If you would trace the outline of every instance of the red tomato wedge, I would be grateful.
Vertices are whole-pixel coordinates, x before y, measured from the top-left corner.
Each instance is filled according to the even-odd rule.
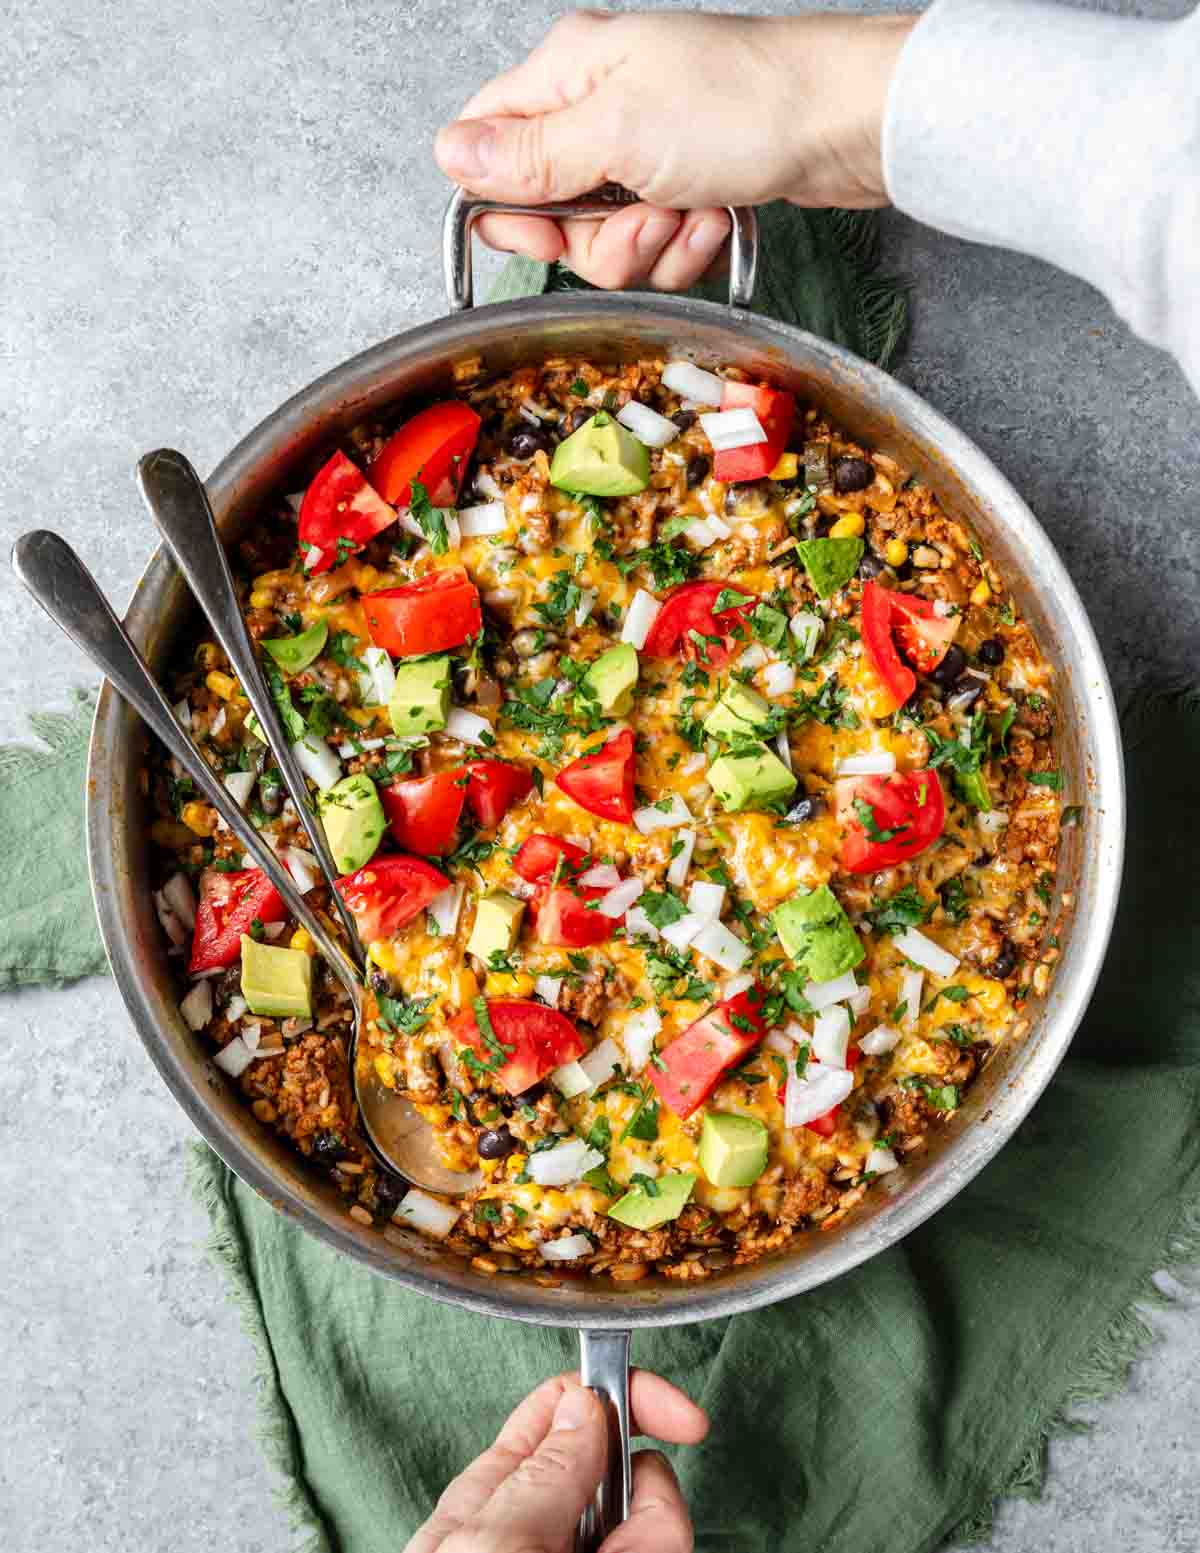
[[[306,573],[314,576],[336,566],[396,520],[396,513],[377,493],[350,459],[339,451],[334,454],[311,481],[304,493],[298,520],[298,535]]]
[[[892,593],[872,579],[864,584],[862,596],[862,638],[864,650],[868,660],[898,705],[903,705],[916,689],[916,679],[912,670],[900,659],[892,633]]]
[[[746,1058],[767,1032],[758,1012],[765,994],[757,984],[713,1007],[661,1052],[661,1065],[651,1068],[650,1081],[663,1101],[680,1119],[686,1119],[705,1101],[723,1075]]]
[[[945,826],[944,794],[937,771],[923,770],[886,776],[870,776],[841,780],[838,784],[838,815],[847,828],[840,855],[841,865],[851,873],[871,873],[914,858],[939,838]],[[864,805],[872,812],[869,821],[857,806]]]
[[[786,391],[727,380],[723,389],[721,411],[744,407],[754,410],[767,438],[765,442],[716,453],[713,462],[713,477],[725,483],[750,481],[767,477],[785,449],[795,414],[794,396]]]
[[[957,631],[958,617],[942,618],[936,615],[932,602],[915,596],[899,594],[882,587],[873,578],[864,584],[862,600],[862,640],[868,660],[897,702],[902,706],[916,690],[916,679],[912,669],[899,655],[898,646],[922,674],[928,674],[942,661]]]
[[[714,581],[684,583],[668,593],[645,641],[643,653],[651,658],[670,658],[681,654],[715,670],[723,668],[736,649],[750,640],[750,631],[746,619],[759,600],[738,585]],[[714,613],[714,604],[722,592],[745,595],[747,603]],[[707,640],[699,644],[692,632]]]
[[[564,861],[559,876],[566,879],[586,866],[589,855],[586,850],[576,845],[542,833],[533,833],[522,843],[513,860],[513,869],[523,879],[531,883],[547,882],[552,878],[560,858]]]
[[[483,628],[479,592],[462,567],[451,567],[430,573],[411,583],[363,595],[362,602],[372,643],[397,657],[418,656],[445,651],[461,644]]]
[[[624,729],[597,750],[579,757],[561,770],[555,778],[557,785],[580,806],[598,817],[628,824],[633,821],[635,750],[632,730]]]
[[[932,601],[920,597],[891,592],[891,623],[893,638],[899,648],[921,674],[930,674],[943,659],[957,632],[959,620],[957,616],[943,617],[936,615]]]
[[[528,769],[497,760],[480,760],[467,763],[466,770],[468,774],[467,802],[478,824],[484,828],[491,828],[497,825],[510,807],[524,799],[533,788],[533,779]]]
[[[582,948],[606,941],[624,919],[607,917],[589,903],[601,900],[608,891],[598,888],[561,885],[540,892],[534,904],[534,930],[537,941],[545,945],[572,948]]]
[[[480,1032],[476,1008],[470,1007],[452,1021],[448,1029],[456,1042],[473,1050],[490,1066],[505,1089],[512,1095],[521,1094],[562,1064],[579,1059],[585,1049],[584,1041],[571,1021],[564,1015],[537,1002],[517,999],[487,1000],[486,1011],[495,1042],[487,1040]]]
[[[417,857],[405,856],[388,856],[375,858],[371,863],[337,881],[338,888],[353,915],[364,942],[392,938],[452,882],[433,865]]]
[[[208,867],[200,876],[200,892],[188,971],[192,975],[229,965],[239,957],[241,937],[256,919],[265,924],[283,921],[287,914],[282,898],[260,869],[251,869],[227,873]]]
[[[425,777],[398,780],[378,790],[392,836],[404,850],[427,855],[439,855],[449,849],[453,841],[467,793],[467,775],[461,769],[435,772]]]
[[[411,506],[411,482],[417,478],[425,488],[433,506],[452,506],[457,500],[470,455],[475,445],[481,422],[475,411],[459,400],[437,404],[415,415],[386,442],[367,471],[370,483],[387,502],[399,507]]]

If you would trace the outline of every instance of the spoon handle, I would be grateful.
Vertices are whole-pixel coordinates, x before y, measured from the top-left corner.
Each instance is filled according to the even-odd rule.
[[[19,537],[12,550],[12,564],[17,576],[58,627],[84,651],[185,770],[282,897],[291,913],[302,923],[353,998],[357,999],[360,991],[356,969],[296,887],[295,882],[257,832],[176,718],[174,711],[90,573],[62,536],[40,529]]]
[[[257,654],[246,627],[227,558],[203,484],[185,455],[169,448],[145,454],[138,464],[138,483],[146,504],[176,564],[216,634],[259,721],[333,897],[358,965],[364,964],[364,954],[355,923],[336,885],[338,874],[322,825],[314,811],[306,781],[262,673]]]

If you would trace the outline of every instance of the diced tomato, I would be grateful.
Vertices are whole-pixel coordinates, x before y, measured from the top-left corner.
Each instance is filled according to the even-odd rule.
[[[662,1100],[680,1119],[686,1119],[705,1101],[725,1072],[745,1059],[767,1032],[759,1013],[765,995],[757,984],[710,1009],[661,1052],[661,1065],[652,1067],[649,1078]]]
[[[922,674],[931,673],[943,659],[957,631],[958,617],[939,618],[929,600],[909,595],[902,595],[885,588],[873,579],[864,584],[862,600],[862,639],[867,658],[899,706],[903,705],[915,691],[916,681],[912,668],[901,658],[897,648],[901,649]]]
[[[556,775],[557,785],[580,806],[598,817],[628,824],[633,821],[635,758],[634,734],[628,729],[624,729],[600,748],[573,761]]]
[[[467,777],[462,769],[435,772],[425,777],[397,780],[378,791],[392,836],[404,850],[421,854],[440,855],[449,849],[454,839],[467,792]]]
[[[727,483],[749,481],[766,477],[774,467],[785,448],[791,431],[795,410],[794,396],[786,391],[726,380],[722,396],[721,411],[745,407],[754,410],[767,437],[767,441],[715,454],[713,464],[714,479]]]
[[[607,941],[624,919],[608,917],[600,912],[593,903],[603,898],[607,891],[599,888],[560,885],[540,892],[533,905],[535,938],[542,944],[577,949]]]
[[[841,780],[838,784],[839,818],[847,828],[840,855],[842,866],[852,873],[872,873],[918,856],[942,834],[945,822],[944,794],[937,771],[926,770]],[[864,803],[874,816],[870,825],[865,824],[857,805]]]
[[[836,1132],[840,1118],[840,1105],[834,1107],[829,1111],[805,1124],[806,1129],[826,1138],[830,1137]]]
[[[845,1067],[850,1071],[854,1071],[860,1063],[863,1054],[860,1047],[852,1045],[847,1050]]]
[[[256,919],[265,924],[282,921],[287,914],[282,898],[261,870],[250,869],[227,873],[208,867],[200,876],[200,893],[188,970],[191,975],[229,965],[239,957],[241,937]]]
[[[305,490],[298,519],[298,535],[306,573],[316,575],[338,565],[396,520],[396,512],[380,496],[350,459],[339,451],[328,460]]]
[[[585,1049],[583,1040],[572,1022],[564,1015],[540,1003],[516,999],[497,999],[486,1002],[487,1014],[499,1051],[481,1035],[475,1006],[468,1007],[448,1026],[455,1042],[474,1050],[490,1066],[505,1089],[512,1095],[521,1094],[556,1068],[581,1056]],[[497,1065],[500,1056],[506,1059]]]
[[[338,888],[354,917],[363,942],[392,938],[452,882],[431,864],[419,858],[405,855],[378,857],[362,868],[337,880]]]
[[[738,585],[714,581],[684,583],[668,593],[645,641],[643,653],[650,658],[667,658],[679,655],[698,660],[706,667],[715,670],[723,668],[736,649],[749,641],[750,631],[745,621],[759,600]],[[747,602],[714,614],[714,604],[722,592],[745,595]],[[704,639],[700,644],[693,633]]]
[[[483,628],[479,592],[462,567],[450,567],[430,573],[409,584],[365,594],[361,600],[372,643],[401,658],[441,652],[460,645]]]
[[[896,644],[917,670],[926,675],[932,672],[945,656],[957,632],[959,616],[942,617],[936,614],[932,601],[918,596],[901,594],[893,591],[890,595],[892,635]]]
[[[868,660],[898,705],[903,705],[915,691],[916,681],[913,671],[900,660],[892,634],[892,608],[890,591],[871,578],[864,584],[862,596],[862,638],[864,650]]]
[[[547,882],[552,878],[561,858],[563,865],[559,871],[562,878],[567,878],[585,868],[589,856],[588,852],[576,845],[542,833],[533,833],[522,843],[513,860],[513,869],[523,879],[531,883]]]
[[[487,829],[496,826],[510,807],[524,799],[533,788],[533,778],[527,769],[498,760],[479,760],[468,763],[466,769],[468,773],[467,801],[479,825]]]
[[[433,405],[406,422],[384,445],[367,471],[371,483],[385,500],[398,507],[411,506],[411,482],[417,478],[425,488],[433,506],[453,506],[457,500],[470,454],[475,446],[481,422],[474,409],[458,400]]]

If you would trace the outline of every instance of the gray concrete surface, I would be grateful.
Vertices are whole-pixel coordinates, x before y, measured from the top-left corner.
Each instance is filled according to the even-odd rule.
[[[477,83],[537,40],[554,8],[547,0],[479,6],[243,0],[112,0],[91,5],[8,0],[0,9],[0,435],[0,518],[5,546],[23,527],[50,523],[72,536],[114,597],[125,598],[151,542],[130,478],[137,454],[158,443],[180,444],[204,470],[285,395],[351,351],[442,312],[434,245],[444,189],[428,155],[432,130]],[[113,986],[99,979],[67,992],[35,991],[0,999],[0,1078],[10,1103],[0,1167],[4,1206],[0,1292],[0,1525],[10,1548],[254,1553],[289,1543],[254,1442],[249,1350],[200,1247],[204,1227],[182,1188],[186,1126],[133,1038]],[[1200,412],[1172,363],[1131,336],[1089,288],[1023,258],[959,245],[893,217],[886,220],[887,259],[916,282],[916,328],[903,376],[979,440],[1031,499],[1088,596],[1118,685],[1194,672],[1200,605],[1194,560]],[[1184,1289],[1181,1304],[1153,1321],[1165,1337],[1120,1399],[1096,1411],[1095,1433],[1054,1446],[1047,1499],[1002,1510],[994,1546],[1004,1553],[1161,1553],[1195,1547],[1200,1511],[1192,1422],[1200,1408],[1200,1302]],[[56,703],[92,673],[20,594],[0,570],[5,649],[0,664],[0,738],[20,737],[30,703]]]

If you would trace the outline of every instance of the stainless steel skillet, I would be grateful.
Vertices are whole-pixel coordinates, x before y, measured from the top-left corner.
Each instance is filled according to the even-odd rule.
[[[581,1329],[585,1376],[624,1409],[629,1331],[738,1313],[788,1297],[832,1279],[901,1238],[960,1190],[1010,1137],[1056,1069],[1087,1006],[1107,945],[1119,884],[1124,832],[1123,778],[1117,719],[1107,675],[1084,606],[1047,536],[1015,490],[974,444],[902,384],[851,353],[796,328],[712,303],[650,295],[561,294],[472,309],[465,265],[474,206],[457,197],[448,214],[449,295],[458,312],[385,341],[328,372],[269,415],[219,465],[206,485],[223,535],[235,541],[268,497],[297,487],[345,429],[385,407],[453,390],[456,369],[478,357],[488,375],[568,352],[610,361],[649,355],[687,355],[705,366],[734,365],[790,388],[860,438],[891,453],[931,483],[950,512],[968,521],[1005,573],[1058,678],[1065,797],[1086,807],[1085,824],[1068,834],[1059,885],[1072,899],[1058,971],[1025,1040],[990,1063],[960,1111],[922,1160],[888,1177],[845,1225],[746,1268],[726,1270],[695,1286],[648,1280],[633,1287],[565,1277],[556,1287],[484,1276],[447,1251],[398,1230],[385,1237],[348,1219],[336,1193],[255,1121],[178,1014],[177,995],[152,907],[148,882],[147,818],[137,784],[145,732],[107,686],[100,696],[91,746],[87,807],[89,860],[101,929],[115,976],[151,1059],[199,1131],[232,1169],[284,1213],[336,1248],[406,1286],[484,1314]],[[125,623],[154,668],[165,669],[173,644],[190,625],[187,589],[161,550],[136,586]],[[627,1440],[610,1453],[614,1472],[589,1537],[622,1510],[627,1487]],[[752,221],[736,224],[733,276],[752,274]]]

